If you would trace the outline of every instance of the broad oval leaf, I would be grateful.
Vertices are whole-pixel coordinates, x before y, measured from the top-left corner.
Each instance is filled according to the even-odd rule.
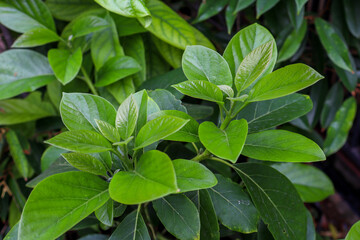
[[[140,130],[136,138],[135,142],[135,146],[134,150],[140,149],[145,147],[155,142],[165,138],[175,133],[185,126],[189,121],[181,118],[167,115],[163,116],[160,116],[146,123]]]
[[[42,240],[55,239],[67,231],[72,227],[105,203],[109,199],[108,188],[108,183],[94,175],[82,172],[67,172],[50,176],[38,184],[31,193],[24,208],[20,222],[18,239],[37,240]]]
[[[272,161],[287,162],[308,162],[321,161],[327,159],[319,146],[311,140],[299,134],[283,130],[268,130],[257,133],[249,134],[247,137],[245,145],[242,154],[248,157],[260,160]]]
[[[203,122],[199,127],[199,137],[201,142],[206,148],[208,150],[215,155],[235,163],[242,152],[247,135],[248,131],[248,126],[246,120],[242,119],[243,120],[235,120],[231,121],[228,127],[224,130],[217,128],[215,124],[211,122]]]
[[[328,156],[334,153],[340,149],[345,143],[355,117],[357,108],[356,101],[352,96],[344,102],[340,108],[336,113],[335,118],[331,123],[328,129],[326,138],[324,144],[324,153]]]
[[[346,236],[345,240],[355,240],[360,238],[360,221],[357,222],[352,226],[350,230]]]
[[[60,105],[60,112],[62,120],[66,127],[70,130],[97,130],[98,128],[96,123],[96,119],[104,121],[112,125],[115,125],[116,112],[115,108],[105,99],[101,97],[89,94],[77,93],[64,93]]]
[[[232,76],[236,76],[236,72],[244,58],[252,51],[261,45],[266,43],[270,41],[275,41],[273,37],[269,31],[265,28],[255,23],[239,31],[231,40],[227,46],[225,50],[223,55],[228,63],[231,70]],[[269,73],[272,71],[275,65],[277,57],[277,51],[276,44],[273,44],[272,57],[270,62],[268,66],[268,70],[263,74]]]
[[[59,41],[61,38],[53,31],[46,28],[35,28],[28,31],[23,34],[13,43],[12,48],[23,48],[39,46],[44,45],[48,43]]]
[[[191,80],[193,81],[188,81],[182,82],[171,86],[173,87],[180,92],[191,97],[219,103],[223,105],[223,96],[222,92],[219,87],[212,83],[204,80]]]
[[[189,80],[207,80],[212,83],[216,85],[225,85],[232,86],[232,75],[228,64],[224,58],[220,54],[213,50],[202,46],[188,46],[185,50],[182,60],[182,66],[184,73]]]
[[[309,96],[295,93],[281,98],[264,101],[251,103],[244,108],[236,117],[238,119],[246,119],[248,123],[248,129],[249,133],[257,132],[277,126],[293,120],[308,113],[312,109],[313,105],[311,100]]]
[[[305,240],[306,234],[306,210],[295,188],[287,178],[276,170],[268,166],[254,163],[244,163],[242,164],[236,164],[235,169],[245,184],[248,191],[263,221],[267,224],[270,231],[276,240]]]
[[[110,182],[109,191],[111,198],[118,202],[125,204],[138,204],[154,200],[167,195],[178,191],[176,180],[175,171],[170,158],[166,154],[156,150],[152,150],[143,154],[138,162],[134,171],[125,172],[121,171],[115,174]]]
[[[81,67],[82,63],[82,52],[80,48],[79,48],[73,52],[68,51],[70,50],[62,49],[52,49],[48,52],[48,56],[49,62],[58,80],[64,85],[68,83],[74,79],[77,75]]]
[[[110,198],[107,202],[95,211],[95,215],[100,222],[105,225],[111,227],[113,223],[114,213],[114,201],[111,199]],[[107,237],[106,238],[107,240]]]
[[[201,189],[211,188],[217,184],[217,180],[213,173],[203,165],[200,163],[188,160],[178,159],[173,161],[174,168],[175,170],[177,181],[178,186],[181,192],[186,192]]]
[[[51,68],[46,57],[34,51],[30,50],[23,50],[18,49],[14,50],[9,50],[4,52],[0,54],[0,100],[8,98],[15,96],[24,92],[30,92],[49,83],[55,79]]]
[[[107,170],[105,166],[96,158],[88,154],[80,153],[63,153],[62,155],[66,161],[74,167],[80,170],[80,171],[87,172],[97,175],[102,175],[106,177],[107,177]]]
[[[136,104],[135,100],[131,94],[120,106],[117,112],[115,124],[118,131],[120,135],[121,139],[125,140],[129,138],[135,130],[138,117],[139,114],[137,105]]]
[[[96,132],[89,130],[72,130],[74,131],[69,131],[61,133],[50,139],[45,142],[54,146],[71,151],[82,153],[94,153],[103,152],[107,151],[112,150],[112,145],[100,134]]]
[[[304,64],[293,64],[279,69],[266,76],[256,83],[253,88],[250,92],[247,101],[251,102],[268,100],[288,95],[295,92],[305,88],[315,83],[324,77],[310,67]]]
[[[159,199],[153,202],[153,206],[159,219],[164,225],[167,231],[174,235],[177,239],[188,240],[199,239],[200,235],[200,219],[198,210],[191,200],[184,195],[180,194],[176,195],[171,195],[164,198]]]
[[[228,228],[234,231],[245,233],[257,232],[257,224],[259,220],[259,215],[249,196],[242,190],[241,186],[224,177],[221,175],[216,175],[218,180],[218,184],[214,187],[208,190],[209,193],[213,202],[216,213],[221,223]]]
[[[315,23],[316,30],[319,36],[320,40],[328,55],[331,61],[336,65],[341,68],[350,72],[354,72],[353,71],[349,55],[350,55],[348,48],[343,40],[332,26],[331,24],[320,18],[316,18]]]
[[[325,175],[322,171],[310,165],[291,163],[282,163],[278,164],[272,164],[271,166],[286,176],[292,183],[295,187],[299,194],[301,198],[304,202],[319,202],[331,195],[335,193],[334,187],[329,177]]]

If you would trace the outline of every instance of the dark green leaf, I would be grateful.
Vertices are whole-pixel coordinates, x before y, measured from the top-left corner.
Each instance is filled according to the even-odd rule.
[[[114,207],[113,205],[114,203],[112,199],[109,199],[106,203],[95,211],[95,216],[98,218],[101,223],[108,226],[112,226],[113,222],[114,214]]]
[[[302,8],[306,3],[308,0],[295,0],[297,8],[297,12],[299,13]]]
[[[160,53],[165,60],[175,69],[181,67],[181,63],[183,52],[183,50],[177,48],[153,36],[152,35],[152,40]]]
[[[321,113],[321,125],[323,128],[327,128],[333,120],[336,114],[336,113],[341,106],[343,99],[344,95],[344,91],[342,85],[338,82],[332,86],[326,97]]]
[[[237,12],[234,13],[236,7],[239,2],[243,2],[240,0],[229,0],[229,3],[227,7],[225,12],[225,16],[228,33],[229,34],[231,34],[231,31],[237,17]]]
[[[355,0],[344,0],[343,3],[345,11],[345,17],[347,25],[352,35],[359,39],[360,37],[360,17],[358,13],[360,12],[360,2]]]
[[[183,106],[181,101],[176,98],[171,92],[164,89],[157,89],[153,91],[149,91],[149,97],[151,97],[156,103],[159,106],[160,110],[174,110],[181,111],[185,113],[187,112],[185,107]]]
[[[99,6],[92,0],[46,0],[46,4],[49,8],[55,18],[66,21],[70,21],[74,19],[78,16],[82,14],[83,12],[94,9],[99,8]]]
[[[219,13],[225,6],[229,1],[230,0],[224,0],[220,1],[216,0],[206,0],[208,1],[203,1],[200,6],[197,17],[194,21],[195,22],[200,22],[205,20]]]
[[[130,77],[128,77],[124,79],[108,86],[106,88],[113,96],[118,102],[119,103],[121,103],[128,97],[133,93],[135,93],[135,86],[132,78]]]
[[[258,18],[263,14],[275,6],[280,0],[257,0],[256,2],[256,6],[257,18]]]
[[[207,190],[200,190],[199,193],[199,207],[198,207],[200,215],[200,221],[201,225],[200,234],[200,239],[215,240],[219,240],[220,238],[219,226],[218,221],[212,201],[209,194]]]
[[[27,159],[24,153],[18,137],[16,133],[12,130],[9,130],[6,134],[6,139],[9,145],[9,147],[10,153],[17,168],[21,176],[25,178],[26,181],[28,177],[29,177],[30,169],[31,168]]]
[[[61,154],[67,152],[67,150],[62,149],[52,146],[50,146],[44,151],[41,157],[41,171],[43,172],[51,166],[57,159],[61,157]]]

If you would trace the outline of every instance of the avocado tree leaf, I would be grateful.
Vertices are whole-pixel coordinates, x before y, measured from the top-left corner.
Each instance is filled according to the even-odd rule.
[[[43,172],[47,169],[59,158],[60,158],[62,153],[66,153],[68,151],[63,149],[62,149],[52,146],[50,146],[44,151],[41,157],[41,171]]]
[[[232,86],[232,75],[228,64],[224,58],[220,54],[213,50],[202,46],[188,46],[185,50],[182,60],[182,66],[184,73],[189,80],[207,80],[212,83],[216,85],[225,85]]]
[[[96,158],[88,154],[80,153],[63,153],[62,155],[66,161],[72,165],[74,167],[80,170],[80,171],[87,172],[97,175],[101,175],[107,177],[107,170],[105,166]]]
[[[290,239],[299,240],[305,240],[306,236],[306,210],[295,188],[287,178],[276,170],[266,165],[254,163],[245,163],[241,164],[236,164],[234,169],[239,175],[245,184],[253,202],[259,212],[262,219],[267,225],[274,238],[280,240],[286,240]]]
[[[356,101],[352,96],[344,102],[340,108],[336,113],[335,118],[331,123],[327,131],[327,135],[325,139],[324,146],[324,153],[328,156],[338,151],[345,143],[348,135],[353,123],[356,113],[357,106],[356,105]]]
[[[215,155],[235,163],[240,155],[243,149],[248,131],[248,126],[246,120],[242,119],[243,120],[235,120],[231,121],[228,127],[224,130],[216,127],[215,123],[209,122],[203,122],[199,127],[199,136],[200,140],[207,150],[208,150]]]
[[[268,130],[257,133],[249,134],[247,137],[245,145],[242,154],[248,157],[260,160],[287,162],[308,162],[321,161],[327,159],[319,146],[311,140],[299,134],[283,130]]]
[[[186,113],[186,109],[182,104],[181,100],[180,100],[173,94],[169,91],[164,89],[157,89],[153,91],[149,91],[148,94],[151,99],[155,101],[155,103],[159,106],[160,110],[173,110],[180,111]]]
[[[176,180],[175,171],[170,158],[166,154],[156,150],[152,150],[143,154],[137,164],[134,171],[121,171],[115,174],[110,182],[109,191],[111,198],[118,202],[125,204],[138,204],[154,200],[167,195],[178,191]]]
[[[125,140],[129,138],[133,133],[136,127],[136,125],[139,113],[138,110],[135,100],[131,94],[120,106],[117,112],[115,124],[118,131],[120,135],[121,139]]]
[[[70,21],[74,19],[86,11],[95,9],[99,8],[99,5],[97,4],[92,0],[46,0],[45,2],[54,17],[60,20],[66,21]]]
[[[46,28],[34,28],[24,33],[19,37],[18,37],[14,43],[13,42],[12,48],[25,48],[39,46],[44,45],[48,43],[59,41],[61,38],[53,31]]]
[[[251,201],[250,197],[245,193],[239,185],[229,179],[217,174],[218,184],[214,187],[208,190],[209,193],[213,202],[216,214],[222,224],[231,230],[246,233],[257,232],[257,223],[259,220],[259,214],[255,207]]]
[[[82,172],[67,172],[50,176],[38,184],[31,193],[25,206],[20,220],[19,231],[18,235],[19,239],[39,240],[44,239],[55,239],[67,231],[72,227],[105,203],[109,199],[108,188],[108,183],[94,175]]]
[[[13,97],[24,92],[31,92],[49,83],[55,79],[51,68],[46,57],[41,54],[31,50],[14,49],[6,51],[0,54],[0,100]]]
[[[176,238],[186,240],[199,239],[200,235],[200,218],[198,210],[192,201],[184,195],[179,194],[177,195],[171,195],[157,200],[153,202],[153,206],[159,219],[164,225],[167,231],[174,235]]]

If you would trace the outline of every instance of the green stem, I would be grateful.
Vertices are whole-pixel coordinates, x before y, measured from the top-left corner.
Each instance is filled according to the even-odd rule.
[[[125,156],[124,158],[117,150],[113,149],[114,150],[111,150],[114,154],[118,156],[119,158],[124,164],[123,164],[125,168],[125,170],[130,171],[128,170],[132,169],[131,163],[129,159]]]
[[[199,149],[198,148],[194,142],[190,143],[192,144],[197,154],[199,153]]]
[[[82,65],[81,70],[84,76],[84,78],[82,78],[87,84],[91,91],[94,95],[99,95],[92,82],[90,78],[86,72],[86,71]]]
[[[217,161],[222,163],[234,169],[234,166],[231,164],[222,159],[216,157],[212,157],[208,159],[210,160]]]
[[[211,153],[207,150],[204,151],[204,152],[199,155],[198,155],[191,159],[192,161],[196,161],[199,162],[203,160],[208,159],[211,155]]]

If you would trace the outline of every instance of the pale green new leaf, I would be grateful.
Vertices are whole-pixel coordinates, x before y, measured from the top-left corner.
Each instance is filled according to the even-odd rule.
[[[345,13],[344,15],[346,20],[347,25],[349,29],[353,36],[355,36],[358,40],[360,37],[360,19],[358,14],[360,10],[360,2],[355,0],[345,0],[343,2]]]
[[[46,28],[35,28],[28,31],[23,34],[13,43],[12,48],[25,48],[39,46],[44,45],[48,43],[59,41],[60,41],[60,37],[53,31]]]
[[[66,161],[74,167],[80,170],[81,171],[88,172],[97,175],[101,175],[107,177],[107,171],[105,166],[96,158],[88,154],[80,153],[63,153],[62,155]]]
[[[120,141],[120,135],[116,128],[112,125],[104,121],[95,119],[97,126],[102,135],[106,138],[111,142],[114,143]]]
[[[134,95],[130,95],[120,106],[117,112],[116,117],[115,125],[120,135],[121,139],[125,140],[129,138],[133,133],[136,127],[138,116],[139,114],[137,105],[133,96]]]

